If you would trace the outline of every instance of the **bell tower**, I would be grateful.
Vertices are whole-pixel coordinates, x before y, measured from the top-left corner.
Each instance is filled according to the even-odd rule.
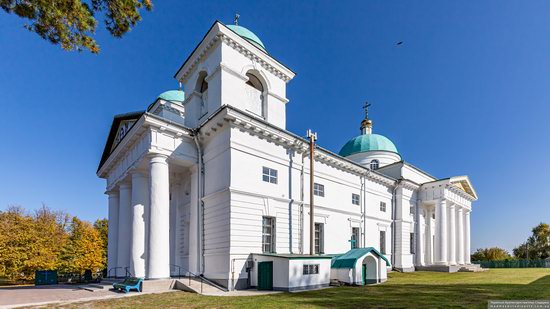
[[[185,125],[191,127],[197,127],[223,105],[229,105],[283,129],[286,127],[286,105],[289,101],[286,97],[286,84],[294,77],[295,73],[272,57],[261,40],[253,32],[238,24],[238,16],[234,25],[225,25],[217,21],[212,26],[203,39],[176,73],[175,78],[184,85],[185,99],[183,103],[185,110]]]

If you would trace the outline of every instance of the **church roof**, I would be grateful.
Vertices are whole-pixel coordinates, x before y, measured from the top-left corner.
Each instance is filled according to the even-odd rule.
[[[160,99],[162,99],[166,101],[170,101],[183,102],[185,99],[185,95],[183,91],[181,90],[170,90],[162,93],[157,97]]]
[[[230,29],[257,47],[261,49],[266,52],[268,52],[267,51],[263,43],[258,36],[248,29],[244,27],[237,25],[226,25],[226,27]]]
[[[392,141],[386,137],[382,135],[376,134],[363,134],[349,140],[342,148],[338,154],[345,157],[353,154],[371,151],[388,151],[393,152],[399,154],[396,147]]]

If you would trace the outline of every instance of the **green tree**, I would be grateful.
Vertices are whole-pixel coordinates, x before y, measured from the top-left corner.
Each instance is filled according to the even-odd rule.
[[[476,250],[476,252],[471,255],[471,260],[474,261],[493,261],[506,260],[511,258],[510,254],[504,249],[497,247],[493,247],[491,248],[481,248]]]
[[[54,44],[59,45],[66,50],[76,50],[81,51],[86,49],[94,53],[99,53],[99,46],[93,37],[97,27],[96,14],[103,14],[106,28],[113,36],[120,38],[132,28],[141,20],[140,10],[143,8],[149,11],[153,8],[151,0],[32,0],[0,0],[0,6],[6,13],[13,13],[22,18],[28,19],[30,23],[25,25],[26,28]]]
[[[104,264],[107,265],[108,243],[108,219],[104,218],[105,219],[97,219],[94,223],[94,228],[99,234],[101,239],[102,239],[104,255]]]
[[[513,249],[513,254],[518,258],[527,259],[545,259],[550,257],[550,225],[541,222],[539,225],[535,226],[532,230],[532,235],[528,238],[526,242]]]

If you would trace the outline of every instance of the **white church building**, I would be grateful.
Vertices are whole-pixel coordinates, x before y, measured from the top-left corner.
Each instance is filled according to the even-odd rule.
[[[286,130],[286,85],[296,74],[273,57],[255,34],[241,26],[215,22],[175,74],[184,89],[164,92],[144,111],[115,116],[97,172],[98,177],[105,179],[109,205],[108,259],[109,275],[119,276],[130,275],[150,279],[168,278],[179,272],[202,276],[230,290],[252,288],[294,291],[327,286],[332,279],[352,284],[384,282],[388,270],[414,271],[420,269],[455,271],[470,269],[470,216],[477,194],[466,175],[439,179],[404,161],[394,144],[386,137],[373,133],[373,123],[367,115],[361,124],[361,134],[349,140],[338,153],[319,147],[314,151],[314,254],[310,254],[310,181],[309,140]]]

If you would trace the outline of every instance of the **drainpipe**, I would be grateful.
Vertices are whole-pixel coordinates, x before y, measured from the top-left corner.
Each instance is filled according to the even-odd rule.
[[[305,156],[306,155],[302,154],[302,158],[300,176],[300,218],[299,222],[300,230],[300,239],[299,252],[300,254],[304,254],[304,202],[304,170]]]
[[[204,204],[203,200],[204,194],[204,166],[202,150],[200,144],[198,140],[199,129],[195,129],[193,132],[193,138],[197,151],[198,162],[197,185],[197,202],[198,216],[197,233],[199,240],[197,245],[199,253],[199,273],[202,275],[204,272],[204,234],[203,236],[204,228]]]
[[[395,265],[396,245],[396,221],[395,223],[396,217],[396,204],[397,200],[396,195],[397,190],[402,180],[403,179],[398,179],[395,184],[395,186],[393,190],[392,191],[392,256],[391,254],[392,269],[395,269]]]
[[[360,176],[361,188],[361,192],[360,190],[361,195],[361,199],[360,199],[362,204],[361,207],[363,214],[362,212],[363,228],[362,247],[366,247],[366,183],[365,176]],[[361,247],[358,244],[357,248]]]

